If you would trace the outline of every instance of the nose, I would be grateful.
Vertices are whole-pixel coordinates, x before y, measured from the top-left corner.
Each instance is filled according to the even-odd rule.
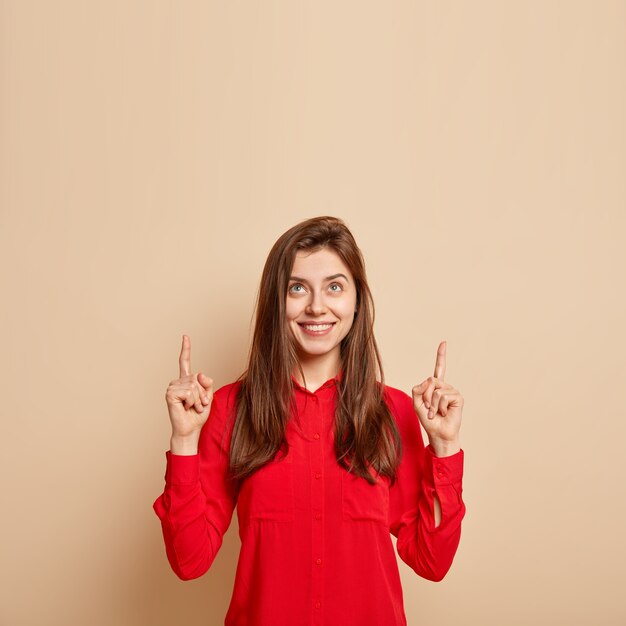
[[[321,293],[314,291],[313,290],[312,295],[307,304],[306,311],[307,314],[313,316],[319,316],[325,313],[327,308],[324,301],[323,296]]]

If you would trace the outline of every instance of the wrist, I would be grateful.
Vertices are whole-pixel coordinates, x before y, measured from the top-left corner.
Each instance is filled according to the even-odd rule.
[[[170,441],[170,453],[177,455],[193,455],[198,453],[198,442],[199,438],[197,435],[187,436],[182,436],[172,435]]]
[[[446,440],[430,439],[429,442],[431,448],[435,456],[440,457],[452,456],[461,450],[459,439],[451,441]]]

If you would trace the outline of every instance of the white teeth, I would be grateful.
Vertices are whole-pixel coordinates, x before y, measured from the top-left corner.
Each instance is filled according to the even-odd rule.
[[[332,326],[332,324],[326,324],[324,325],[303,325],[307,330],[316,331],[326,330]]]

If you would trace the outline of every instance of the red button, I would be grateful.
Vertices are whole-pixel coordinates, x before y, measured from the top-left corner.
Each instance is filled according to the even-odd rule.
[[[318,600],[315,604],[315,608],[318,609],[321,607],[321,604]]]
[[[319,557],[316,561],[316,564],[320,565],[322,562],[322,561]]]
[[[315,478],[318,479],[322,478],[321,477],[321,473],[317,472],[315,474]]]
[[[320,437],[319,433],[315,433],[314,435],[314,439],[316,439],[316,440],[320,438]]]
[[[316,513],[315,515],[315,519],[317,520],[321,519],[321,515],[320,513]]]

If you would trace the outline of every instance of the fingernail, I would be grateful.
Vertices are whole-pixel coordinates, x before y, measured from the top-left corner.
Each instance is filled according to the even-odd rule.
[[[425,401],[425,405],[428,410],[430,407],[430,403],[427,401]]]
[[[429,410],[428,414],[428,418],[431,419],[432,419],[433,414],[433,410],[431,410],[433,409]]]

